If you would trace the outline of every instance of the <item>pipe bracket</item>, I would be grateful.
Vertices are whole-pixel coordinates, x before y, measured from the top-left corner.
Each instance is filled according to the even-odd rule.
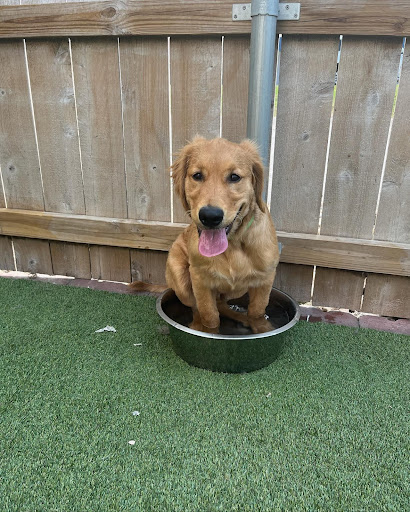
[[[300,3],[282,3],[276,4],[275,0],[253,0],[252,3],[237,4],[233,4],[232,9],[232,21],[250,21],[253,16],[262,15],[266,15],[277,16],[278,21],[292,20],[296,21],[300,19]],[[275,6],[278,6],[278,10],[275,14]]]

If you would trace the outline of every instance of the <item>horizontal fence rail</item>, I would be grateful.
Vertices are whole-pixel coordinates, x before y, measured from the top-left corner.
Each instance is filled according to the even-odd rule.
[[[12,236],[119,247],[168,251],[176,238],[187,225],[177,223],[140,221],[128,219],[114,219],[81,215],[68,215],[53,213],[5,209],[0,209],[0,235]],[[281,261],[287,263],[317,265],[323,267],[353,270],[405,276],[410,275],[410,244],[403,244],[326,236],[278,232],[278,238],[283,246]]]
[[[212,0],[187,0],[179,1],[147,0],[107,1],[97,2],[65,3],[38,5],[20,5],[0,7],[0,38],[30,37],[83,36],[169,35],[249,34],[251,26],[250,21],[232,21],[232,5],[240,1]],[[410,1],[358,0],[351,2],[342,2],[338,0],[301,0],[300,20],[296,21],[278,21],[278,33],[289,34],[320,34],[393,35],[406,36],[410,34]]]

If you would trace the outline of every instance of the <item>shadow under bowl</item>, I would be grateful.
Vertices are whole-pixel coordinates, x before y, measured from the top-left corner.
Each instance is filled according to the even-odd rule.
[[[172,289],[166,290],[157,300],[157,311],[163,320],[169,324],[171,341],[175,352],[190,365],[217,372],[234,373],[242,373],[257,370],[265,367],[272,363],[278,356],[287,337],[291,335],[288,331],[298,322],[300,315],[300,310],[297,302],[287,294],[273,287],[271,293],[269,303],[266,309],[266,315],[272,325],[272,330],[262,333],[255,334],[248,328],[239,323],[227,318],[221,317],[220,333],[214,334],[194,330],[188,327],[192,320],[192,310],[181,303]],[[248,305],[248,295],[228,302],[234,310],[245,312]]]

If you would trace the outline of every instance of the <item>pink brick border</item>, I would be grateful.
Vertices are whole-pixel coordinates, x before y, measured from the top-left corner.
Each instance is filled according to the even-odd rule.
[[[320,308],[301,306],[301,319],[312,323],[321,322],[358,328],[372,329],[377,330],[400,334],[410,335],[410,319],[396,319],[366,314],[362,314],[358,316],[347,312],[334,310],[328,311]],[[103,291],[126,294],[136,294],[128,289],[127,284],[118,282],[94,280],[82,279],[77,279],[61,276],[32,275],[20,272],[6,271],[0,271],[0,278],[26,279],[36,281],[69,286],[86,288]],[[147,295],[158,296],[158,294],[150,293],[140,293],[137,295]]]

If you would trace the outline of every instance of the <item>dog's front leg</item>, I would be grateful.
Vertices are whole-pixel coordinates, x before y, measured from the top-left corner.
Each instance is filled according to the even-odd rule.
[[[248,320],[252,330],[256,333],[266,332],[273,329],[272,325],[265,317],[266,308],[268,304],[273,283],[273,279],[268,283],[256,288],[250,288],[248,294],[249,292]]]
[[[213,333],[217,333],[219,329],[220,320],[218,308],[217,309],[216,293],[205,285],[201,276],[195,276],[195,272],[191,272],[192,287],[196,302],[196,307],[193,312],[194,319],[191,327],[195,329]]]

